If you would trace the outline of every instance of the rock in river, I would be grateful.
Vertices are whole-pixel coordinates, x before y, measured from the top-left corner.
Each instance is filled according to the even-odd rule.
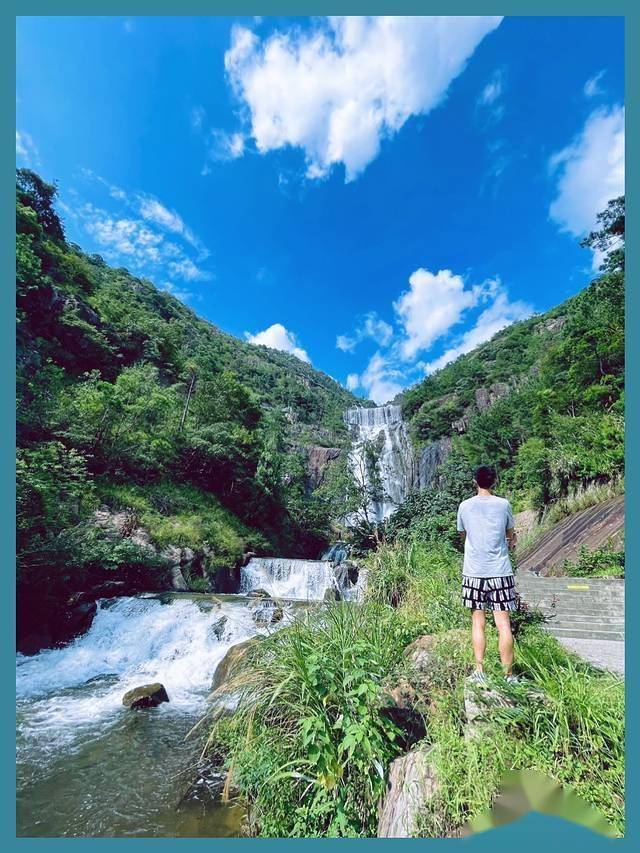
[[[160,683],[154,683],[152,684],[140,686],[129,691],[124,695],[122,701],[124,706],[131,709],[136,709],[154,707],[169,700],[165,687]]]

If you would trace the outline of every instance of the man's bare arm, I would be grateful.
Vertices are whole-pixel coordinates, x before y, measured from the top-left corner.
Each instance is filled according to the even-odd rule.
[[[506,536],[508,544],[510,550],[515,550],[517,542],[517,538],[515,528],[511,528],[506,530]]]

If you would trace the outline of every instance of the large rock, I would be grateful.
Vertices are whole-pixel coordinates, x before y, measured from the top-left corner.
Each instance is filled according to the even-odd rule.
[[[171,567],[171,586],[176,591],[188,591],[188,586],[185,580],[179,565],[175,565]]]
[[[434,650],[439,639],[438,635],[423,635],[411,643],[404,651],[404,655],[411,668],[414,672],[423,676],[428,674],[431,665],[434,659]]]
[[[160,682],[147,685],[143,685],[127,692],[123,697],[122,702],[124,706],[130,709],[140,709],[144,708],[155,707],[164,702],[170,702],[165,688]]]
[[[340,448],[330,447],[325,447],[317,445],[311,445],[306,448],[307,454],[307,476],[309,488],[313,491],[321,485],[324,481],[327,468],[331,461],[338,459],[342,452]]]
[[[394,760],[389,767],[387,786],[378,808],[378,825],[377,836],[384,838],[408,838],[416,835],[418,828],[419,818],[429,800],[437,793],[438,783],[430,757],[431,749],[418,748]]]
[[[254,647],[259,640],[259,637],[252,637],[231,647],[218,665],[214,673],[211,687],[211,691],[224,692],[223,688],[238,674],[241,665],[249,650]]]

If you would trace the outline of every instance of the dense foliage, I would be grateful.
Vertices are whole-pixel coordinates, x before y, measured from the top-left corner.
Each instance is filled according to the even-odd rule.
[[[604,255],[600,275],[582,292],[546,314],[508,327],[487,343],[430,376],[404,394],[401,400],[415,442],[419,445],[453,434],[454,447],[472,468],[481,463],[495,464],[501,476],[501,487],[517,506],[540,508],[584,486],[620,477],[623,471],[624,443],[624,197],[611,201],[599,218],[600,227],[582,243]]]
[[[541,615],[524,608],[513,614],[517,671],[525,686],[511,688],[518,708],[495,709],[480,738],[463,738],[465,679],[475,668],[468,631],[468,618],[459,596],[460,556],[451,546],[413,541],[380,546],[368,563],[367,601],[359,607],[347,603],[325,606],[253,646],[227,684],[218,689],[237,694],[239,704],[234,715],[221,717],[210,730],[208,749],[228,770],[227,789],[235,790],[248,805],[249,833],[266,837],[367,836],[376,835],[376,807],[391,760],[407,748],[401,721],[391,722],[386,711],[385,690],[405,683],[404,695],[418,697],[417,713],[422,715],[424,736],[412,747],[427,750],[439,784],[434,797],[424,803],[419,831],[429,837],[459,834],[465,823],[491,806],[505,770],[535,769],[567,786],[602,812],[617,833],[623,833],[624,783],[624,683],[616,677],[602,673],[579,661],[539,629]],[[413,673],[402,652],[410,641],[426,634],[437,637],[426,674]],[[506,690],[500,675],[495,629],[488,627],[487,674],[497,689]]]
[[[136,567],[144,556],[139,550],[123,548],[87,523],[100,503],[118,508],[140,513],[155,529],[177,527],[181,544],[194,548],[206,544],[210,568],[237,560],[245,550],[274,548],[278,553],[314,556],[326,542],[343,497],[339,477],[329,478],[318,491],[310,481],[307,460],[308,445],[345,448],[348,438],[341,413],[356,400],[334,380],[287,353],[241,342],[201,319],[177,299],[122,269],[111,269],[98,255],[88,255],[67,241],[54,205],[56,189],[29,170],[18,170],[16,194],[17,382],[19,595],[46,587],[63,597],[86,583],[85,558],[91,543],[101,542],[105,567],[126,572],[132,559]],[[189,509],[200,521],[175,520],[188,511],[183,498],[188,494]],[[149,572],[161,571],[153,560]]]

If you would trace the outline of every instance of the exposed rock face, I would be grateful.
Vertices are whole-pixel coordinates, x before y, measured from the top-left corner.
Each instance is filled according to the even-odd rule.
[[[165,687],[160,683],[154,683],[135,688],[124,694],[122,702],[124,706],[130,709],[140,709],[144,708],[155,707],[164,702],[170,702]]]
[[[188,591],[188,586],[185,580],[179,565],[171,566],[171,584],[173,589],[177,591]]]
[[[436,474],[437,470],[446,460],[451,452],[452,439],[447,436],[439,439],[425,446],[422,450],[417,461],[416,470],[417,487],[420,491],[431,488],[436,484],[437,478]]]
[[[311,445],[306,447],[307,457],[307,469],[308,485],[310,490],[314,490],[320,486],[324,481],[327,468],[330,462],[339,458],[342,452],[340,448],[326,447],[315,445]]]
[[[482,387],[475,390],[475,395],[476,405],[478,412],[482,413],[486,411],[499,400],[507,396],[511,392],[511,387],[506,383],[497,382],[492,384],[487,388]]]
[[[412,837],[417,833],[419,817],[426,804],[438,791],[438,782],[430,758],[430,749],[417,748],[393,761],[390,765],[386,790],[379,804],[377,836],[385,838],[407,838]]]
[[[423,635],[411,643],[405,650],[404,654],[413,671],[423,676],[428,674],[431,665],[434,659],[434,650],[439,638],[435,635]]]
[[[535,333],[539,334],[546,333],[554,333],[562,329],[566,322],[567,318],[563,316],[560,317],[550,318],[540,323],[535,326]]]

